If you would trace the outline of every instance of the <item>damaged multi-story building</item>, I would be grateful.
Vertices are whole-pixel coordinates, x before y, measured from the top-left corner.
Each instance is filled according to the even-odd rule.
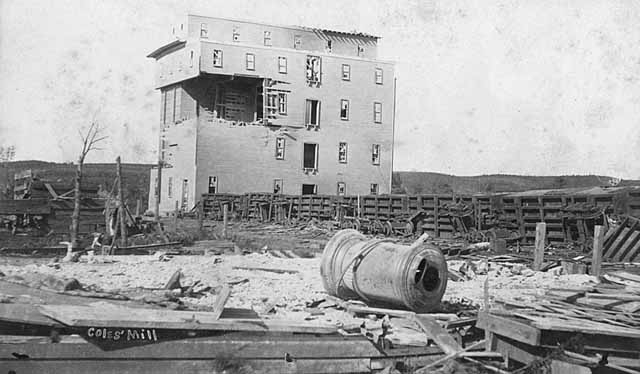
[[[160,156],[163,166],[161,179],[160,212],[191,209],[203,193],[235,193],[262,192],[290,194],[362,195],[390,193],[391,187],[395,101],[394,63],[377,59],[378,37],[361,33],[278,25],[190,15],[173,29],[174,40],[147,55],[157,61],[157,87],[161,93]],[[152,192],[157,179],[157,168],[151,175]],[[150,204],[154,204],[155,195],[150,193]]]

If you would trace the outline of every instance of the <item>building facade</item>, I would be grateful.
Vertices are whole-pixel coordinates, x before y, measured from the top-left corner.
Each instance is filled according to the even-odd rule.
[[[191,209],[203,193],[274,192],[288,194],[387,194],[391,188],[395,99],[394,63],[377,60],[377,37],[364,34],[298,27],[290,27],[190,15],[185,22],[174,27],[175,40],[159,48],[148,56],[157,60],[157,87],[161,94],[160,157],[163,162],[160,202],[160,212]],[[155,190],[158,170],[152,170],[151,191]],[[150,196],[150,206],[156,203],[153,192]]]

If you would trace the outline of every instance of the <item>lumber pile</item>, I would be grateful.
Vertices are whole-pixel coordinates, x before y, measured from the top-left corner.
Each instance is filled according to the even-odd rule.
[[[596,286],[580,289],[552,289],[532,303],[500,302],[492,307],[479,313],[477,327],[484,329],[488,340],[486,349],[498,352],[523,365],[531,372],[552,369],[550,373],[574,372],[579,373],[594,370],[608,370],[615,372],[640,373],[640,276],[626,272],[613,272],[602,275],[605,281]]]

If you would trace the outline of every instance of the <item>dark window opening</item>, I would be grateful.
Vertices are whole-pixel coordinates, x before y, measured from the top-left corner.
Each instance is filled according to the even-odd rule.
[[[337,195],[340,196],[345,196],[346,194],[346,184],[343,182],[338,182],[337,185]]]
[[[318,153],[318,145],[311,143],[304,143],[303,166],[304,170],[311,169],[316,170],[318,167],[317,157]]]
[[[275,194],[281,194],[282,192],[283,179],[274,179],[273,192]]]
[[[216,67],[220,67],[220,69],[223,65],[223,54],[222,50],[214,50],[213,53],[213,66]]]
[[[342,99],[341,101],[341,105],[340,116],[342,120],[348,120],[349,118],[349,100]]]
[[[317,186],[314,184],[303,184],[302,187],[302,195],[315,195],[317,192]]]
[[[305,123],[308,126],[319,126],[320,103],[318,100],[306,100]]]
[[[370,194],[373,195],[377,195],[378,193],[378,184],[371,184],[370,187]]]
[[[285,154],[285,138],[281,137],[277,137],[276,140],[276,159],[280,160],[284,160]]]
[[[339,163],[347,163],[347,143],[345,142],[340,142],[339,145],[339,153],[338,155]]]

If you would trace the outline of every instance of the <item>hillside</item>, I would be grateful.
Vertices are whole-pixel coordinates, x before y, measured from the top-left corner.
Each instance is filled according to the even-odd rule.
[[[76,165],[69,163],[57,163],[41,161],[15,161],[0,164],[0,190],[6,198],[11,198],[8,192],[12,190],[13,174],[30,169],[32,173],[42,180],[67,184],[73,187]],[[147,208],[149,184],[149,171],[152,165],[146,164],[122,164],[123,185],[125,190],[125,196],[129,206],[136,207],[136,199],[141,199],[143,210]],[[101,185],[103,189],[108,190],[112,189],[116,174],[116,163],[96,163],[94,164],[85,164],[83,170],[83,182],[92,185]]]
[[[401,171],[393,173],[393,193],[421,194],[442,193],[470,194],[477,193],[506,192],[516,192],[537,189],[548,189],[605,186],[609,184],[610,177],[593,175],[579,176],[529,176],[507,175],[456,176],[429,172],[408,172]],[[640,180],[623,180],[619,185],[640,185]]]

